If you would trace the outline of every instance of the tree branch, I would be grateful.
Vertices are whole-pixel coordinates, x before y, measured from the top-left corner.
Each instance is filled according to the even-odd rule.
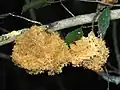
[[[58,21],[48,24],[48,27],[50,24],[52,31],[55,31],[67,28],[79,25],[87,24],[92,22],[93,18],[95,15],[95,13],[89,13],[91,14],[80,15],[73,17],[65,19]],[[111,10],[111,20],[120,19],[120,9],[115,9],[117,10]]]
[[[51,23],[47,25],[42,25],[48,28],[50,28],[50,30],[55,31],[71,27],[79,25],[88,24],[86,23],[91,23],[93,19],[93,18],[95,15],[95,13],[91,13],[91,14],[80,15],[73,17],[65,19]],[[28,30],[28,28],[26,28],[21,30],[10,32],[12,33],[5,34],[1,36],[0,37],[0,46],[4,45],[13,41],[14,41],[15,37],[19,35],[25,31],[26,30]],[[117,10],[111,10],[111,20],[120,19],[120,9],[115,9]]]

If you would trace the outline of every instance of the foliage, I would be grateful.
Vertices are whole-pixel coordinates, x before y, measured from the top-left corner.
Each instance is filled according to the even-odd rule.
[[[67,34],[66,38],[65,36],[65,41],[68,46],[69,47],[70,47],[70,43],[72,43],[77,40],[81,39],[81,37],[82,37],[84,33],[83,34],[82,28],[78,28],[73,31]]]
[[[110,24],[110,7],[106,7],[102,12],[98,19],[98,32],[97,32],[99,36],[100,34],[100,37],[104,37],[107,30]]]

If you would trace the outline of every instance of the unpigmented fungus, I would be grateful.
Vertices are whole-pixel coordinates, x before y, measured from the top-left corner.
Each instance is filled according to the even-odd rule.
[[[104,39],[96,37],[92,31],[88,34],[88,37],[84,37],[84,36],[79,40],[75,41],[75,44],[71,44],[70,47],[71,47],[70,52],[72,57],[70,62],[72,62],[72,64],[75,68],[76,67],[82,66],[87,68],[98,72],[102,70],[102,67],[106,62],[109,55],[109,51],[107,47],[106,49],[105,43],[106,42],[102,40]]]
[[[46,29],[41,26],[32,26],[29,30],[20,35],[16,38],[14,47],[13,48],[12,56],[12,61],[17,65],[22,68],[26,69],[28,73],[33,74],[44,73],[44,71],[47,71],[49,75],[53,75],[56,73],[61,73],[64,66],[67,66],[68,63],[70,63],[75,67],[79,67],[81,66],[98,72],[102,70],[102,67],[106,62],[109,55],[109,51],[107,47],[106,49],[105,43],[101,38],[95,37],[94,33],[92,32],[89,33],[87,38],[83,36],[80,40],[75,41],[75,44],[70,44],[70,48],[68,48],[65,42],[61,39],[59,34],[56,32],[47,32],[44,30]]]
[[[68,61],[68,56],[65,55],[68,54],[68,47],[65,45],[64,40],[63,40],[60,38],[58,33],[51,33],[45,32],[45,28],[36,26],[33,26],[29,29],[31,30],[26,31],[21,35],[16,38],[15,43],[12,54],[13,63],[14,61],[18,66],[23,68],[27,70],[30,74],[34,74],[43,73],[44,71],[48,71],[48,74],[53,75],[56,73],[62,72],[60,70],[60,68],[64,67]]]

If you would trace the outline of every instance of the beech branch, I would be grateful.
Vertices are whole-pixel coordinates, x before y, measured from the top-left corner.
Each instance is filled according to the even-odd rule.
[[[51,31],[55,31],[71,27],[79,25],[87,24],[92,22],[93,18],[95,15],[95,13],[89,13],[91,14],[80,15],[73,17],[65,19],[58,21],[45,25],[42,26],[49,28],[50,28]],[[7,34],[4,34],[0,36],[0,46],[7,44],[14,41],[16,37],[17,36],[23,33],[25,31],[30,29],[26,28],[24,29],[22,29],[17,31],[13,31]],[[111,20],[120,19],[120,9],[115,9],[117,10],[111,10]],[[16,15],[9,14],[9,15],[14,16]],[[31,22],[35,22],[33,21],[31,20]],[[18,17],[17,14],[16,16]],[[97,23],[97,20],[96,21]]]

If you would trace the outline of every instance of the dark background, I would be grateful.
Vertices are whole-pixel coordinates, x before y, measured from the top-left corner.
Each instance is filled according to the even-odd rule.
[[[0,58],[0,90],[107,90],[107,81],[104,80],[94,72],[93,71],[82,68],[73,68],[70,66],[63,68],[63,73],[53,76],[47,76],[47,74],[37,75],[34,76],[32,75],[27,74],[24,69],[19,68],[12,63],[11,59],[6,57],[7,58]],[[52,4],[51,6],[48,6],[38,10],[36,10],[37,20],[45,24],[66,18],[71,17],[68,12],[66,12],[64,8],[58,3],[56,4]],[[72,0],[68,0],[65,2],[64,3],[69,10],[76,15],[88,13],[95,12],[97,4],[98,3],[77,2],[79,1]],[[7,29],[8,31],[17,30],[28,27],[29,27],[33,24],[26,21],[15,17],[10,16],[3,19],[0,19],[0,27]],[[20,15],[22,8],[25,3],[25,1],[23,0],[4,0],[0,1],[0,14],[9,13],[9,12],[13,12],[16,14]],[[119,22],[120,20],[113,21],[111,21],[111,24],[109,28],[105,37],[105,39],[107,43],[107,45],[110,49],[110,57],[108,58],[108,62],[109,62],[116,67],[117,67],[117,65],[113,46],[112,31],[113,23],[116,22],[118,22],[117,23],[116,27],[118,31],[117,30],[118,36],[118,40],[120,39],[119,35],[119,31],[120,27],[119,26]],[[2,46],[0,46],[0,52],[7,54],[7,55],[11,55],[13,44],[14,43],[12,43]],[[119,85],[115,85],[114,83],[110,83],[110,90],[119,90]],[[65,34],[72,29],[74,29],[74,27],[72,28],[66,29],[66,30],[61,32],[64,34]],[[28,18],[30,18],[28,12],[27,12],[22,15]],[[0,35],[4,33],[6,33],[1,30],[0,31]],[[67,30],[69,31],[65,32]]]

